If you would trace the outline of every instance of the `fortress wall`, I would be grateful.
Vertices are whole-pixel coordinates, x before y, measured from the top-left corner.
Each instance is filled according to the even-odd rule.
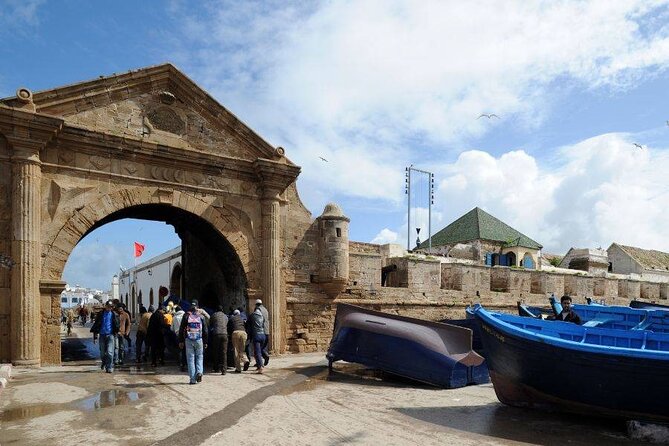
[[[522,299],[527,305],[548,306],[547,296],[554,293],[557,298],[565,293],[572,295],[576,303],[584,303],[586,296],[604,299],[607,305],[628,305],[631,299],[646,296],[656,299],[666,299],[669,294],[669,284],[649,283],[629,280],[522,270],[512,268],[437,262],[403,257],[388,258],[385,264],[397,264],[398,270],[388,275],[388,284],[393,286],[380,287],[381,259],[375,250],[364,247],[351,253],[349,283],[342,293],[330,300],[314,285],[288,290],[286,316],[288,350],[292,352],[306,352],[327,351],[332,334],[337,304],[342,303],[357,305],[379,311],[430,320],[460,319],[465,317],[464,309],[473,302],[477,302],[494,311],[515,313],[517,301]]]

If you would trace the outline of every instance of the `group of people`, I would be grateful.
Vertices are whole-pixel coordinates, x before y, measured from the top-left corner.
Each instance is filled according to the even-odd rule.
[[[268,342],[269,328],[269,314],[258,298],[253,312],[249,315],[240,307],[227,315],[220,304],[211,315],[200,307],[197,300],[189,301],[187,310],[170,301],[156,309],[152,305],[147,309],[141,305],[135,343],[135,361],[139,363],[151,358],[151,366],[156,367],[165,363],[165,350],[171,351],[178,361],[182,371],[188,371],[191,385],[201,382],[204,372],[204,352],[208,352],[213,372],[226,375],[228,367],[228,345],[231,340],[234,353],[234,371],[238,374],[249,369],[252,349],[257,373],[262,373],[269,362]],[[124,364],[126,345],[130,348],[130,316],[124,304],[116,301],[108,301],[103,311],[98,314],[91,330],[94,335],[94,342],[99,338],[102,369],[111,374],[115,365]],[[187,302],[181,301],[184,307]]]
[[[61,310],[61,324],[64,325],[67,330],[68,337],[71,334],[73,326],[77,319],[79,319],[82,326],[83,327],[86,323],[90,314],[92,317],[92,314],[87,307],[83,305],[75,308],[70,308],[66,310]]]

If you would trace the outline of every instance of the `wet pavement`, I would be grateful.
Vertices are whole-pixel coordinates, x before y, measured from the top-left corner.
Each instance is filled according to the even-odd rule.
[[[498,402],[491,384],[450,390],[436,389],[352,364],[336,363],[334,373],[329,375],[323,353],[273,357],[264,375],[250,373],[206,374],[201,384],[190,386],[186,375],[174,365],[153,368],[145,364],[121,366],[114,374],[101,373],[97,359],[97,346],[91,343],[87,328],[75,328],[75,335],[63,344],[63,357],[72,360],[62,367],[47,367],[37,370],[17,370],[7,389],[0,395],[0,445],[63,444],[139,445],[226,444],[232,442],[247,445],[332,445],[339,444],[430,445],[434,444],[491,445],[538,444],[557,445],[621,445],[638,444],[626,438],[624,422],[533,411],[508,407]]]

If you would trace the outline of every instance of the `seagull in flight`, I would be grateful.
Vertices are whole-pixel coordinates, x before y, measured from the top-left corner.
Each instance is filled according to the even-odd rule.
[[[633,143],[634,146],[640,149],[643,149],[643,146],[637,143]]]
[[[329,162],[328,160],[321,156],[319,156],[320,159],[325,162]]]
[[[476,119],[479,119],[483,117],[485,117],[489,119],[494,118],[501,119],[496,114],[492,113],[493,114],[482,114]]]

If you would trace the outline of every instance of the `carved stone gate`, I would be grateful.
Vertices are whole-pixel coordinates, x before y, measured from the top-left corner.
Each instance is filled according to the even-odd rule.
[[[304,234],[312,225],[311,217],[300,202],[294,185],[300,169],[286,158],[282,148],[274,148],[170,64],[167,64],[36,93],[20,88],[16,97],[0,100],[0,253],[9,256],[14,263],[12,269],[0,268],[0,361],[11,360],[14,364],[27,366],[60,362],[59,319],[63,268],[76,243],[87,233],[108,222],[129,217],[157,220],[173,224],[183,241],[210,247],[213,262],[221,255],[222,273],[230,288],[250,300],[262,297],[271,315],[270,341],[275,351],[284,351],[285,329],[281,315],[286,304],[281,289],[282,269],[294,262],[281,252],[293,246],[285,243],[287,220],[295,220],[296,234]],[[186,283],[197,283],[196,271],[188,271],[188,249],[184,245],[184,275]]]

